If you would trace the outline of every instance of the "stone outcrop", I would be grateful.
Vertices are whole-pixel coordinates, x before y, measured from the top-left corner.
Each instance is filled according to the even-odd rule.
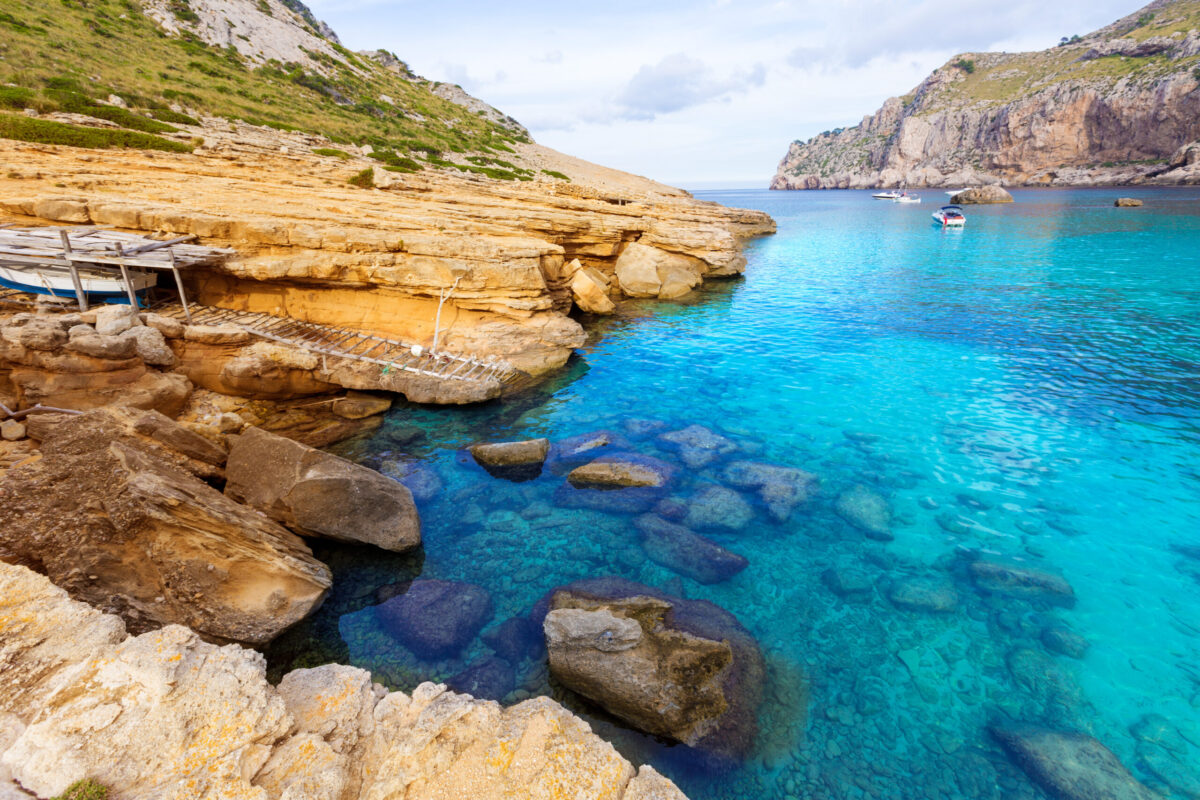
[[[374,471],[283,437],[252,427],[234,438],[226,466],[225,495],[259,510],[299,534],[369,544],[391,551],[402,552],[421,545],[419,516],[410,491],[403,485]]]
[[[990,732],[1018,766],[1022,768],[1034,782],[1056,800],[1163,800],[1160,795],[1139,782],[1107,747],[1087,734],[1055,731],[1028,725],[996,725],[989,726]]]
[[[1114,201],[1114,207],[1123,208],[1131,208],[1140,207],[1144,205],[1142,200],[1134,198],[1122,197]]]
[[[961,205],[998,204],[1013,203],[1013,196],[999,185],[989,185],[984,187],[971,188],[954,194],[951,198],[952,203]]]
[[[738,488],[755,490],[767,508],[769,513],[776,521],[785,522],[795,509],[808,501],[818,490],[818,479],[816,475],[799,469],[749,461],[737,461],[729,464],[723,472],[725,482]]]
[[[1200,50],[1200,32],[1195,29],[1194,16],[1176,0],[1158,0],[1103,29],[1046,51],[1027,53],[966,53],[954,57],[903,98],[889,98],[877,112],[851,127],[840,128],[791,144],[772,181],[772,189],[797,189],[987,185],[1000,182],[1010,185],[1068,185],[1148,183],[1179,184],[1200,182],[1200,172],[1181,163],[1180,150],[1200,139],[1200,102],[1193,58]]]
[[[737,761],[751,752],[757,732],[756,712],[763,693],[764,663],[756,642],[729,613],[708,602],[683,600],[619,578],[580,581],[552,591],[533,614],[543,620],[551,672],[555,679],[641,730],[676,739],[721,762]]]
[[[125,325],[100,325],[113,333],[104,333],[83,321],[82,314],[17,314],[0,322],[0,372],[4,372],[15,391],[17,407],[24,408],[39,404],[59,408],[86,410],[116,403],[160,411],[170,416],[179,415],[193,387],[184,375],[158,371],[155,367],[170,354],[151,341],[156,332],[132,334],[127,317],[115,306]],[[107,320],[94,314],[90,317],[99,324]]]
[[[0,563],[0,663],[5,664],[5,680],[0,686],[0,794],[22,796],[16,784],[43,797],[56,796],[77,779],[93,778],[123,800],[372,800],[385,797],[431,800],[459,797],[493,800],[516,797],[546,800],[567,796],[614,800],[686,800],[678,789],[649,766],[637,770],[575,716],[545,697],[507,708],[424,683],[409,694],[385,691],[362,669],[335,665],[291,672],[276,687],[267,682],[262,655],[237,646],[217,647],[178,625],[128,638],[120,620],[72,600],[42,577],[21,567]]]
[[[207,245],[233,247],[238,255],[218,268],[189,271],[189,293],[201,304],[257,311],[380,334],[429,348],[438,325],[439,347],[449,352],[502,359],[533,375],[557,369],[586,338],[582,327],[566,314],[576,302],[588,311],[602,314],[621,292],[615,264],[643,252],[662,265],[643,294],[674,297],[706,278],[738,274],[744,267],[740,244],[745,237],[774,231],[774,223],[761,212],[726,209],[667,186],[579,161],[533,144],[520,144],[515,159],[572,175],[572,181],[503,182],[436,170],[409,175],[386,171],[387,186],[368,191],[347,185],[349,176],[380,163],[356,154],[348,161],[322,159],[310,151],[331,144],[310,136],[212,120],[193,132],[206,142],[194,155],[109,150],[101,160],[71,148],[50,148],[0,140],[0,155],[20,167],[0,177],[0,213],[28,222],[84,222],[133,230],[196,234]],[[225,375],[210,350],[194,356],[175,338],[170,345],[192,381],[218,392],[217,377],[228,384],[253,378],[253,369]],[[418,403],[431,393],[409,374],[392,371],[397,388],[370,381],[332,369],[319,379],[351,389],[399,391]],[[439,318],[439,297],[450,292]]]
[[[568,479],[572,484],[582,487],[637,487],[664,488],[672,482],[677,471],[672,465],[655,458],[635,453],[613,453],[599,458],[572,470],[568,475]]]
[[[977,589],[986,594],[992,594],[1014,599],[1039,600],[1052,605],[1074,607],[1076,598],[1072,586],[1062,577],[1025,565],[980,559],[968,564],[968,571]]]
[[[550,448],[549,440],[543,438],[529,440],[478,444],[472,445],[469,449],[472,458],[490,474],[497,477],[515,481],[530,480],[540,475]]]
[[[30,434],[41,441],[41,459],[9,471],[0,485],[0,560],[26,565],[43,573],[76,598],[121,615],[131,629],[139,631],[169,623],[182,623],[212,639],[264,644],[320,605],[332,581],[327,567],[315,560],[301,539],[253,509],[237,504],[196,476],[217,476],[225,454],[211,442],[153,412],[104,408],[77,417],[32,417]]]

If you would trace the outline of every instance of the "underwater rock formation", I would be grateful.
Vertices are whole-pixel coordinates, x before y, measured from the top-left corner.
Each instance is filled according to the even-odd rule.
[[[456,654],[478,633],[492,615],[492,601],[487,591],[475,585],[441,580],[424,579],[411,582],[405,591],[376,607],[375,612],[383,627],[420,658],[434,659]]]
[[[747,559],[684,527],[648,513],[635,519],[634,524],[640,533],[642,548],[651,560],[697,582],[711,584],[728,580],[746,568],[749,563]]]

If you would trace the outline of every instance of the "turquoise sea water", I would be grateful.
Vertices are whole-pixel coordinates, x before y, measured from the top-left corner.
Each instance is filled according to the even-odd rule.
[[[1200,191],[1137,190],[1145,209],[1113,209],[1116,190],[1018,190],[1013,206],[969,208],[965,231],[942,231],[928,217],[943,195],[928,191],[922,206],[892,205],[860,192],[711,192],[704,198],[770,212],[780,232],[750,243],[744,279],[712,283],[680,303],[630,302],[617,317],[584,320],[592,337],[564,372],[533,393],[468,410],[398,407],[372,440],[343,445],[338,452],[419,485],[426,547],[418,557],[389,557],[353,548],[316,546],[335,571],[335,591],[319,615],[279,641],[269,654],[276,669],[334,660],[362,665],[395,689],[444,678],[491,654],[477,639],[458,658],[419,661],[379,628],[373,608],[392,584],[420,576],[474,583],[492,593],[493,624],[527,612],[549,589],[578,578],[615,574],[727,608],[758,638],[770,668],[757,754],[733,772],[705,773],[684,749],[630,731],[547,680],[543,655],[520,663],[509,702],[548,692],[584,715],[631,759],[655,763],[694,798],[996,798],[1044,796],[987,736],[986,723],[1004,717],[1093,734],[1112,749],[1140,779],[1181,799],[1200,782],[1200,563],[1171,545],[1200,545]],[[514,483],[485,474],[461,450],[473,442],[612,431],[629,438],[629,449],[678,462],[652,431],[629,420],[653,421],[670,431],[698,423],[730,438],[740,449],[729,457],[797,467],[818,475],[821,490],[780,525],[748,494],[755,518],[741,530],[706,535],[749,559],[749,567],[728,582],[702,586],[646,559],[628,515],[557,507],[561,475]],[[985,595],[966,578],[964,564],[982,553],[1064,576],[1078,596],[1073,609]],[[863,485],[892,506],[894,542],[873,541],[833,512],[839,494]],[[898,607],[889,597],[896,585],[915,577],[953,586],[958,604],[941,614]],[[1168,749],[1138,738],[1148,715],[1160,715],[1186,736]],[[1046,647],[1044,630],[1067,627],[1091,645],[1081,660]],[[686,501],[698,488],[723,481],[721,463],[685,473],[671,494]],[[869,588],[845,598],[830,590],[829,569],[865,575]]]

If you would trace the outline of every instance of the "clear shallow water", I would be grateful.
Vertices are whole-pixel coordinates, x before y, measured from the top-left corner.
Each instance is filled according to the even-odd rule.
[[[685,750],[631,732],[547,681],[542,658],[521,663],[512,702],[536,693],[551,693],[587,717],[630,758],[659,765],[694,798],[962,798],[1043,796],[987,737],[986,722],[1003,716],[1092,733],[1115,751],[1139,778],[1162,788],[1163,752],[1140,743],[1130,728],[1149,713],[1195,731],[1200,719],[1200,564],[1171,549],[1171,543],[1200,545],[1200,191],[1139,190],[1147,209],[1114,210],[1115,190],[1017,191],[1014,206],[971,208],[965,231],[943,231],[927,223],[941,194],[929,191],[922,206],[895,206],[856,192],[713,192],[700,195],[730,205],[764,209],[779,222],[779,234],[750,243],[746,279],[712,284],[681,303],[631,303],[619,317],[586,321],[593,337],[564,372],[532,394],[465,410],[397,408],[374,439],[342,446],[341,453],[397,476],[414,469],[432,497],[421,502],[426,548],[418,557],[391,557],[347,547],[317,548],[335,570],[335,592],[318,616],[278,642],[269,655],[277,669],[336,660],[362,665],[396,689],[447,677],[491,653],[478,639],[458,659],[419,661],[379,628],[372,607],[396,583],[419,575],[478,584],[492,593],[493,624],[526,612],[551,588],[585,576],[618,575],[728,608],[759,639],[770,675],[757,756],[733,773],[706,775]],[[604,429],[624,434],[638,452],[678,460],[654,437],[629,434],[628,420],[657,420],[670,430],[701,423],[738,443],[737,457],[797,467],[818,475],[822,491],[780,525],[749,495],[756,518],[741,531],[705,535],[748,558],[751,566],[727,582],[706,587],[645,559],[628,515],[559,508],[553,501],[561,476],[514,483],[490,477],[460,451],[474,441],[566,436]],[[1079,600],[1071,610],[982,596],[963,575],[966,552],[994,554],[1065,576]],[[832,511],[839,493],[864,484],[892,504],[894,542],[871,541]],[[955,611],[937,614],[899,609],[887,597],[891,585],[914,576],[951,581],[960,597]],[[1091,644],[1082,661],[1054,654],[1041,641],[1044,628],[1065,625]],[[874,588],[856,599],[834,595],[821,574],[847,565],[865,573]],[[672,494],[682,498],[722,478],[720,464],[685,475]],[[1182,773],[1200,774],[1199,738],[1173,757]]]

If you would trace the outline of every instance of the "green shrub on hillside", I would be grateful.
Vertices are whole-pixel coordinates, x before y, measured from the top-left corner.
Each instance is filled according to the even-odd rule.
[[[338,158],[344,160],[350,159],[352,157],[350,153],[339,149],[331,148],[315,148],[312,152],[317,155]]]
[[[192,125],[197,126],[202,125],[200,121],[186,114],[176,112],[170,109],[152,109],[149,113],[154,118],[160,121],[170,123]]]
[[[351,177],[348,181],[349,184],[364,189],[374,188],[375,185],[373,177],[373,168],[368,167]]]
[[[193,152],[194,146],[139,132],[124,130],[89,128],[11,114],[0,114],[0,137],[22,141],[90,148],[124,148],[160,150],[170,152]]]
[[[559,171],[542,169],[541,172],[551,177],[565,181],[570,182],[571,178],[567,175]]]
[[[62,794],[51,800],[108,800],[109,792],[107,787],[89,778],[75,782]]]
[[[959,59],[952,65],[962,70],[968,74],[973,74],[976,67],[974,60],[964,59]]]
[[[34,94],[31,90],[20,87],[10,87],[4,86],[0,88],[0,107],[14,109],[23,109],[32,106],[34,99]]]
[[[199,17],[191,8],[188,0],[169,0],[168,9],[180,20],[186,22],[199,22]]]

